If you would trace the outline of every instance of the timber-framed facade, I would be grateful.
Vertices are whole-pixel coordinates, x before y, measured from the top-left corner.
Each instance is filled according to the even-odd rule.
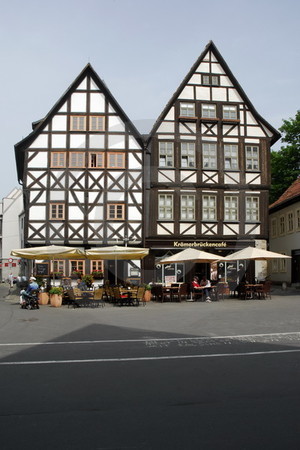
[[[225,255],[234,250],[250,245],[266,247],[268,236],[268,195],[270,184],[270,146],[279,139],[279,133],[259,115],[235,78],[212,41],[206,47],[164,109],[153,127],[147,142],[148,153],[146,165],[152,169],[146,182],[146,203],[148,210],[148,218],[145,240],[147,246],[153,249],[152,258],[147,267],[154,280],[163,279],[167,276],[173,280],[184,279],[186,267],[182,264],[168,268],[159,264],[159,258],[190,246]],[[203,267],[196,269],[200,276]]]
[[[33,131],[30,135],[15,146],[18,177],[23,186],[25,217],[25,246],[47,245],[51,244],[77,246],[83,248],[110,245],[141,245],[143,238],[142,232],[143,204],[143,142],[139,133],[92,67],[89,63],[44,119],[33,124]],[[93,270],[74,261],[72,266],[56,267],[52,270],[62,271],[68,274],[72,270],[86,271]],[[132,263],[135,272],[140,270],[138,263]],[[95,264],[94,270],[104,270],[101,265]],[[129,272],[121,275],[127,277]]]
[[[163,281],[168,272],[158,264],[161,257],[190,246],[226,255],[231,250],[251,245],[266,246],[268,238],[268,195],[270,184],[270,148],[280,137],[279,133],[259,115],[234,76],[213,42],[209,42],[158,118],[149,135],[144,140],[105,85],[90,65],[86,67],[44,119],[34,124],[32,133],[15,146],[18,177],[23,186],[25,214],[25,246],[61,244],[87,248],[114,244],[150,247],[149,255],[143,263],[143,281]],[[169,271],[169,279],[185,279],[184,267],[175,265]],[[136,274],[141,268],[133,261],[131,266]],[[122,276],[127,278],[130,274],[127,270]]]

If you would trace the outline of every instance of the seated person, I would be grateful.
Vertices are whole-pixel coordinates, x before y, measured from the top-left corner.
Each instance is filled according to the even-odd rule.
[[[83,280],[79,279],[77,281],[77,286],[80,290],[84,291],[88,290],[88,288],[86,284]]]
[[[210,280],[207,279],[206,276],[203,276],[200,283],[201,286],[204,291],[205,297],[206,295],[206,302],[211,302],[211,300],[209,296],[211,288],[211,285]]]
[[[37,283],[36,282],[36,278],[34,277],[30,277],[28,286],[27,286],[26,290],[21,290],[20,293],[20,304],[24,303],[23,302],[23,296],[27,297],[31,295],[33,292],[34,291],[39,290],[39,287]]]

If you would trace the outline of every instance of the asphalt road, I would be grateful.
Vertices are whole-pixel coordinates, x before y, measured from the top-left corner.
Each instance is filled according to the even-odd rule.
[[[299,296],[273,296],[272,301],[253,301],[245,302],[230,300],[214,303],[149,304],[144,308],[115,308],[108,306],[94,310],[42,307],[37,311],[24,311],[19,308],[14,297],[5,297],[2,290],[3,299],[0,303],[0,448],[4,450],[33,449],[142,449],[152,450],[253,449],[300,449],[300,390],[299,386],[300,358]]]

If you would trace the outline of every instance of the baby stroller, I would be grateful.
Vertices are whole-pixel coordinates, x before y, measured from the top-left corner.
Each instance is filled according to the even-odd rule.
[[[22,309],[39,309],[38,296],[38,291],[36,290],[37,291],[32,291],[30,294],[25,291],[21,291],[20,294],[21,294],[20,299],[20,304]]]

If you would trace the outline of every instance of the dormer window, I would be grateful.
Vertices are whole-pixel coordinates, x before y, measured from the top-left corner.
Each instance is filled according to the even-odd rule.
[[[180,116],[187,117],[195,117],[195,104],[193,103],[180,103]]]

